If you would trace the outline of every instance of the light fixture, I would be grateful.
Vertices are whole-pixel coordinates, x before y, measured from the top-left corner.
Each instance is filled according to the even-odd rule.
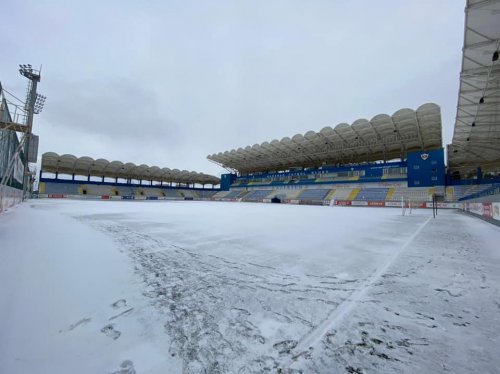
[[[471,139],[469,137],[465,140],[469,141]]]
[[[477,126],[476,125],[474,121],[471,125],[473,127]]]
[[[34,69],[33,68],[31,64],[21,64],[20,63],[19,68],[20,66],[19,73],[30,80],[39,82],[40,80],[40,72]]]
[[[499,51],[495,51],[493,54],[492,59],[492,61],[497,61],[499,57]]]
[[[479,104],[483,104],[484,102],[484,97],[481,97],[479,101]]]
[[[34,107],[34,113],[37,114],[41,113],[45,104],[46,96],[39,94],[37,94],[37,95]]]

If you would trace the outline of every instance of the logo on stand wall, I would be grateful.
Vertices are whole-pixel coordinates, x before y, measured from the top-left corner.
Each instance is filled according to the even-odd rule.
[[[421,156],[422,160],[424,160],[424,161],[428,159],[429,158],[429,154],[427,153],[422,153]]]

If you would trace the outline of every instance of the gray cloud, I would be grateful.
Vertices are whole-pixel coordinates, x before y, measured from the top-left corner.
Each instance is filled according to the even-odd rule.
[[[158,101],[158,97],[152,92],[147,90],[147,86],[140,86],[126,79],[115,79],[114,81],[86,82],[76,81],[58,83],[58,89],[67,94],[63,96],[58,96],[51,102],[46,111],[46,120],[54,124],[56,131],[62,127],[69,127],[78,132],[87,132],[101,135],[115,141],[133,136],[137,142],[150,141],[161,138],[165,146],[176,147],[182,139],[182,127],[178,124],[169,119],[169,115]]]

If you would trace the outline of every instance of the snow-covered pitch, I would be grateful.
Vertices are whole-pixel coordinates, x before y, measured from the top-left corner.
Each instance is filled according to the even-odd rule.
[[[419,210],[402,217],[400,209],[302,206],[270,204],[202,202],[141,202],[32,200],[0,216],[0,373],[260,373],[265,372],[344,373],[495,373],[500,367],[500,228],[455,211],[440,211],[435,220],[431,210]]]

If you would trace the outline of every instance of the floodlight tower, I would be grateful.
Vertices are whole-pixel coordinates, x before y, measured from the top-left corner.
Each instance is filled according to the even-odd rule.
[[[25,108],[27,114],[26,121],[26,126],[24,150],[25,162],[23,180],[23,201],[27,198],[29,179],[29,149],[32,131],[33,121],[33,117],[35,113],[37,114],[41,112],[46,98],[43,96],[37,94],[37,85],[41,79],[40,70],[36,70],[29,64],[24,65],[19,65],[19,73],[28,79],[28,85]]]

